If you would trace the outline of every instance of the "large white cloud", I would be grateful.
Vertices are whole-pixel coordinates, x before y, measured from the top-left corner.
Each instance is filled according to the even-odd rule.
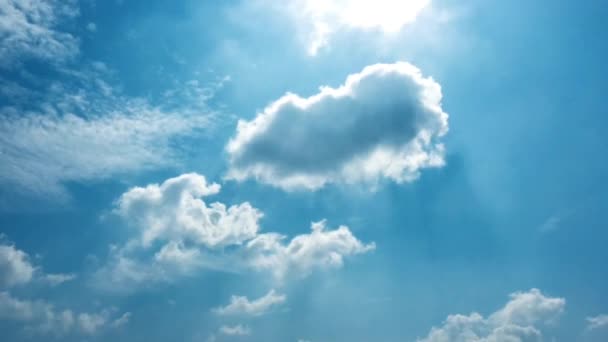
[[[0,4],[0,67],[7,67],[18,61],[24,56],[53,61],[61,61],[78,53],[79,47],[78,39],[69,33],[58,30],[57,26],[65,19],[77,16],[79,11],[76,1],[70,0],[2,0]]]
[[[544,296],[537,288],[529,291],[513,293],[510,297],[510,301],[501,309],[493,313],[486,318],[477,313],[466,315],[457,314],[448,316],[442,326],[432,328],[427,337],[417,340],[421,342],[524,342],[541,341],[543,337],[542,328],[548,325],[555,324],[564,310],[565,300],[561,298]]]
[[[214,269],[231,272],[243,272],[256,271],[274,274],[276,280],[282,281],[289,277],[303,277],[318,269],[340,268],[347,257],[368,252],[375,248],[375,244],[365,244],[358,240],[345,225],[333,230],[327,229],[324,221],[312,224],[312,233],[299,235],[285,243],[286,236],[276,233],[260,233],[259,220],[263,214],[247,202],[230,206],[217,202],[208,205],[203,201],[204,197],[216,194],[221,190],[218,184],[208,183],[204,176],[191,173],[166,180],[161,184],[152,184],[145,187],[135,187],[124,193],[116,203],[115,212],[128,223],[136,228],[133,238],[122,244],[112,246],[108,258],[96,271],[93,277],[93,285],[105,290],[121,292],[129,292],[140,286],[150,286],[160,282],[171,282],[183,276],[189,276],[201,269]],[[267,299],[279,300],[272,294]],[[262,305],[265,301],[253,305]]]
[[[384,178],[400,183],[416,179],[423,168],[443,166],[444,162],[444,146],[438,141],[448,130],[448,116],[441,107],[442,94],[440,85],[431,78],[424,77],[418,68],[408,63],[400,62],[393,64],[377,64],[366,67],[359,73],[350,75],[339,88],[323,87],[317,95],[306,98],[293,94],[287,94],[271,104],[251,121],[239,121],[236,134],[228,143],[227,150],[230,160],[229,179],[243,180],[249,178],[286,189],[318,189],[328,183],[374,183]]]
[[[270,290],[267,294],[257,299],[250,301],[246,296],[232,296],[228,305],[214,309],[213,311],[219,315],[242,315],[259,316],[264,314],[273,308],[285,302],[286,300],[286,296],[282,294],[277,294],[275,290]]]
[[[27,331],[38,334],[47,334],[57,336],[63,336],[69,334],[77,334],[92,335],[97,333],[109,326],[116,326],[124,324],[124,320],[125,314],[130,317],[130,313],[126,313],[118,317],[114,317],[115,309],[102,311],[93,313],[83,312],[79,313],[75,312],[70,309],[58,310],[51,304],[45,301],[39,300],[34,301],[30,300],[24,300],[14,297],[7,292],[0,292],[0,320],[7,320],[21,322]]]

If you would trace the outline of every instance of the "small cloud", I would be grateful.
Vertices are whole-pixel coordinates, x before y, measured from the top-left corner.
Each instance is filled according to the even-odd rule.
[[[600,329],[601,328],[608,327],[608,314],[603,314],[593,317],[587,317],[586,320],[588,322],[587,329],[590,330]]]
[[[96,32],[97,30],[97,25],[95,23],[91,22],[90,22],[86,25],[86,29],[91,32]]]
[[[244,336],[249,335],[251,334],[251,330],[248,326],[244,326],[239,324],[240,325],[230,326],[224,325],[220,327],[219,332],[222,334],[232,336]]]
[[[217,308],[212,311],[219,315],[242,315],[259,316],[265,314],[274,307],[284,303],[286,299],[286,296],[281,294],[277,294],[274,289],[269,291],[266,295],[255,300],[250,301],[246,296],[232,296],[230,302],[227,306]]]
[[[49,284],[51,286],[57,286],[64,283],[75,279],[77,275],[73,274],[47,274],[43,276],[43,280]]]

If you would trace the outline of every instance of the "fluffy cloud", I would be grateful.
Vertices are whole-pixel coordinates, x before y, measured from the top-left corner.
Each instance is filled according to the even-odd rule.
[[[160,185],[154,183],[144,188],[138,187],[131,189],[120,197],[116,213],[131,222],[142,231],[142,243],[146,246],[157,240],[181,241],[186,240],[212,248],[240,244],[256,236],[259,227],[258,222],[262,215],[259,211],[246,202],[241,204],[228,207],[219,201],[208,205],[201,198],[219,193],[221,187],[217,184],[208,184],[204,176],[192,173],[167,180]],[[159,254],[161,258],[181,258],[188,257],[174,245]]]
[[[230,302],[227,306],[214,309],[213,311],[219,315],[242,315],[259,316],[265,314],[274,307],[284,303],[286,300],[286,296],[281,294],[277,294],[274,289],[269,291],[266,295],[255,300],[250,301],[246,296],[232,296]]]
[[[23,284],[30,282],[34,276],[35,270],[34,266],[30,262],[28,254],[18,249],[13,245],[0,245],[0,288],[5,288]]]
[[[555,323],[564,310],[565,302],[563,298],[546,297],[537,289],[533,289],[527,292],[518,292],[511,295],[510,300],[503,308],[495,312],[486,318],[477,313],[466,315],[457,314],[449,316],[441,327],[433,327],[427,337],[417,340],[421,342],[488,342],[507,341],[511,342],[542,341],[541,327]]]
[[[598,328],[608,327],[608,315],[606,314],[602,314],[604,315],[600,315],[593,317],[587,317],[586,319],[588,323],[587,328],[589,330],[600,329]]]
[[[40,267],[35,266],[31,263],[31,259],[27,253],[18,249],[12,244],[8,243],[3,243],[0,239],[0,288],[8,288],[20,285],[25,285],[35,280],[52,286],[56,286],[68,281],[75,279],[77,275],[71,274],[45,274]],[[4,238],[1,234],[0,238]]]
[[[424,78],[419,69],[408,63],[401,62],[393,64],[377,64],[366,67],[359,73],[350,75],[339,88],[323,87],[318,94],[305,99],[294,94],[287,94],[271,104],[251,121],[239,121],[236,134],[227,145],[230,162],[229,179],[242,180],[250,178],[285,189],[318,189],[328,183],[374,183],[383,178],[390,179],[399,183],[415,180],[423,168],[443,166],[444,146],[438,141],[448,130],[448,116],[441,107],[442,94],[440,85],[431,78]]]
[[[219,330],[221,334],[232,336],[244,336],[249,335],[251,334],[251,330],[248,326],[244,326],[239,324],[240,325],[230,326],[226,326],[228,325],[221,326]]]
[[[55,29],[63,20],[77,16],[79,11],[76,1],[54,0],[5,0],[0,2],[0,67],[7,67],[20,60],[25,56],[46,60],[60,61],[73,56],[79,52],[78,39],[71,34]]]
[[[347,226],[342,226],[334,230],[327,230],[326,221],[311,223],[311,233],[296,236],[286,244],[282,242],[286,237],[276,233],[261,234],[247,243],[246,255],[249,265],[255,269],[271,271],[279,281],[289,275],[297,277],[304,277],[310,274],[314,269],[323,269],[338,268],[342,266],[345,257],[368,252],[375,249],[375,243],[364,244],[353,235]]]
[[[276,233],[259,233],[259,223],[262,213],[247,202],[230,206],[217,202],[208,205],[203,201],[204,197],[219,194],[220,188],[219,184],[208,183],[204,176],[191,173],[166,180],[161,184],[152,184],[145,187],[135,187],[124,193],[116,203],[115,213],[136,228],[136,235],[124,244],[112,246],[107,261],[94,273],[93,285],[105,290],[123,292],[133,291],[138,285],[148,286],[160,282],[170,282],[204,268],[233,272],[245,272],[250,271],[269,272],[275,275],[277,280],[283,280],[288,276],[304,277],[316,269],[339,268],[346,257],[367,252],[375,248],[375,244],[364,244],[355,237],[345,225],[335,230],[326,229],[325,221],[314,223],[310,234],[302,234],[285,243],[286,236]],[[240,308],[247,307],[251,314],[273,301],[282,301],[281,296],[271,293],[253,303],[242,297],[234,304]]]
[[[20,322],[24,324],[27,331],[38,334],[46,334],[58,336],[63,336],[69,334],[79,334],[92,335],[97,333],[106,327],[112,320],[112,316],[115,310],[106,310],[96,313],[76,313],[69,309],[63,310],[57,310],[53,305],[43,301],[37,301],[23,300],[12,297],[8,292],[0,292],[0,319]]]

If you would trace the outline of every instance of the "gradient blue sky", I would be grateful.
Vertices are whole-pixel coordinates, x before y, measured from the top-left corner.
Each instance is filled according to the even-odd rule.
[[[0,0],[0,341],[263,341],[267,342],[398,341],[442,342],[539,341],[608,341],[608,234],[605,214],[608,210],[608,141],[604,132],[608,119],[605,102],[608,50],[605,20],[608,8],[604,1],[389,0],[267,1]]]

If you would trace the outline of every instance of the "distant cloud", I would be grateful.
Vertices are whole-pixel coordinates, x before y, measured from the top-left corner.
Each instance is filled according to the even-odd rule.
[[[25,59],[34,58],[49,61],[62,61],[79,53],[79,40],[70,33],[63,32],[57,28],[64,20],[75,17],[79,14],[79,9],[76,1],[68,0],[8,0],[0,2],[0,67],[6,68]]]
[[[116,203],[115,213],[136,229],[136,234],[126,243],[112,246],[107,259],[95,272],[92,280],[95,287],[114,292],[127,292],[135,290],[139,286],[151,286],[159,282],[171,282],[205,268],[234,272],[256,271],[272,273],[277,281],[282,281],[289,277],[305,277],[315,270],[341,267],[346,257],[365,253],[376,248],[373,243],[365,244],[358,240],[345,225],[335,230],[327,229],[325,221],[312,223],[312,233],[299,235],[285,243],[286,237],[277,233],[260,233],[259,221],[263,214],[246,202],[229,206],[220,202],[206,204],[203,198],[220,193],[220,185],[207,182],[204,176],[192,173],[168,179],[162,183],[133,188],[124,193]],[[233,307],[229,305],[226,312],[230,312],[238,307],[253,314],[269,303],[285,300],[272,292],[260,300],[251,302],[243,297],[237,297]]]
[[[382,179],[389,179],[399,183],[416,180],[423,168],[444,166],[444,146],[438,141],[448,130],[448,116],[441,107],[442,94],[440,85],[431,78],[424,78],[419,69],[410,64],[401,62],[393,64],[379,64],[368,66],[359,73],[350,75],[342,86],[337,88],[323,87],[317,95],[306,98],[293,94],[288,94],[275,101],[251,121],[239,121],[236,134],[227,145],[230,162],[227,178],[240,181],[250,178],[288,190],[312,190],[320,188],[329,183],[365,183],[373,185]]]
[[[30,262],[28,254],[18,249],[13,245],[4,245],[0,244],[0,288],[5,288],[25,284],[31,281],[35,272],[35,268]]]
[[[6,320],[19,322],[23,324],[26,331],[35,334],[59,336],[64,336],[70,334],[75,334],[94,335],[107,327],[115,310],[105,310],[95,313],[86,313],[88,312],[77,313],[69,309],[61,310],[56,309],[53,305],[45,301],[39,300],[33,301],[20,299],[13,297],[7,292],[0,292],[0,320]]]
[[[0,289],[4,289],[19,286],[25,285],[35,280],[52,286],[56,286],[76,278],[75,274],[45,274],[40,267],[34,266],[28,253],[16,248],[15,245],[5,242],[0,239]],[[2,234],[0,238],[3,238]]]
[[[270,290],[266,295],[255,300],[250,301],[246,296],[232,296],[230,302],[227,306],[217,308],[212,311],[219,315],[240,315],[259,316],[265,314],[274,307],[284,303],[286,299],[286,295],[278,294],[274,290]]]
[[[219,330],[221,334],[232,336],[243,336],[250,335],[251,333],[251,329],[247,326],[242,325],[238,324],[240,325],[230,326],[226,326],[228,325],[221,326]]]
[[[603,314],[593,317],[587,317],[586,319],[588,323],[587,328],[589,330],[593,330],[608,327],[608,314]]]
[[[90,22],[86,25],[86,29],[91,32],[96,32],[97,30],[97,25],[95,23],[91,22]]]
[[[538,289],[533,289],[527,292],[518,292],[511,295],[510,300],[503,308],[493,313],[486,318],[477,313],[466,315],[459,314],[449,315],[442,326],[432,328],[428,336],[422,339],[418,339],[418,342],[471,342],[504,341],[522,342],[527,341],[540,341],[542,337],[541,328],[546,325],[555,323],[564,310],[565,302],[564,298],[548,297],[544,296]]]

